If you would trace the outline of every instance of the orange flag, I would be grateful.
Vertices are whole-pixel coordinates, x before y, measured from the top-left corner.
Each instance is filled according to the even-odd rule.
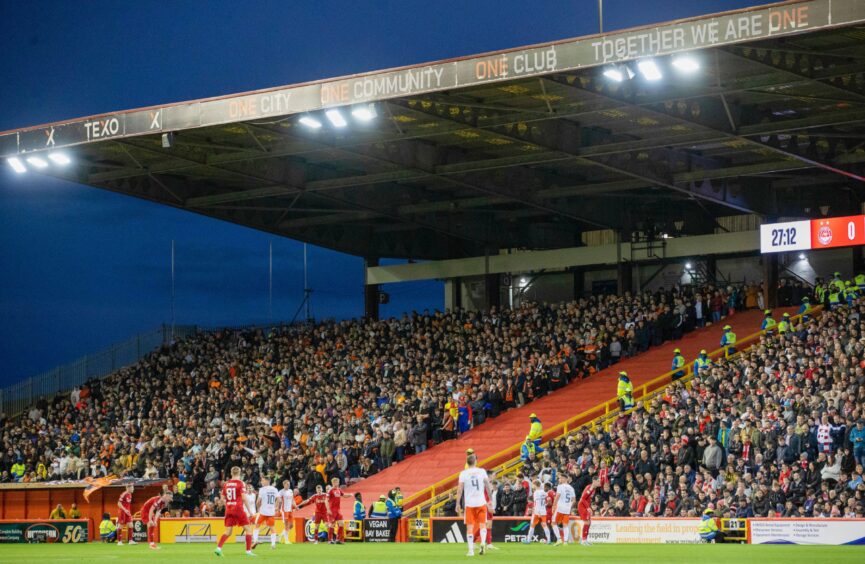
[[[86,477],[84,480],[87,484],[83,494],[84,499],[89,503],[89,496],[94,492],[112,483],[119,478],[117,476],[112,474],[105,477],[97,478]]]

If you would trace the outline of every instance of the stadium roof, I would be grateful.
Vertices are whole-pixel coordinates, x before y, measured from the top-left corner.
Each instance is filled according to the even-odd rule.
[[[861,211],[865,166],[865,2],[858,0],[805,0],[771,5],[481,55],[254,92],[95,116],[0,133],[0,154],[26,168],[362,256],[437,259],[476,256],[506,248],[544,249],[579,245],[583,231],[609,228],[626,232],[686,234],[712,233],[720,216],[755,213],[764,216],[814,216],[826,205],[837,215]],[[324,112],[336,107],[347,124],[336,128]],[[65,166],[43,157],[60,150],[72,160]]]

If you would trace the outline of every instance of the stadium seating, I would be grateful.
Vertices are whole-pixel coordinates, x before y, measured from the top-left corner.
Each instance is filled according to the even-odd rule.
[[[133,366],[67,395],[44,399],[20,416],[3,422],[1,463],[3,481],[39,481],[111,474],[170,478],[187,486],[181,501],[191,512],[218,511],[218,485],[227,468],[240,464],[255,485],[263,472],[290,480],[303,496],[334,475],[350,483],[368,477],[412,455],[417,461],[463,450],[482,431],[501,437],[480,448],[519,441],[528,425],[524,410],[537,410],[548,426],[579,409],[568,390],[580,388],[584,401],[596,403],[612,394],[612,387],[596,374],[621,358],[617,366],[632,371],[637,386],[666,369],[670,345],[628,359],[670,339],[677,339],[688,357],[718,339],[718,327],[691,334],[697,322],[692,294],[673,292],[597,297],[556,305],[527,303],[514,310],[416,315],[379,322],[349,321],[270,331],[209,331],[161,350]],[[362,487],[379,494],[398,484],[410,495],[415,464],[403,464]],[[715,308],[742,308],[745,291],[705,289],[701,308],[707,320]],[[413,454],[444,441],[430,455]],[[482,425],[491,417],[501,417],[495,426]],[[742,322],[757,323],[747,313]],[[530,408],[509,409],[525,402]],[[567,386],[586,377],[588,382]]]
[[[865,342],[859,320],[865,310],[857,301],[854,308],[841,307],[806,319],[785,335],[764,335],[748,352],[726,359],[721,355],[710,370],[689,383],[675,382],[646,404],[600,428],[581,430],[547,450],[548,458],[522,468],[526,476],[549,479],[558,472],[569,472],[579,493],[593,475],[601,478],[602,486],[593,499],[596,516],[694,516],[710,506],[722,517],[862,517],[865,510],[863,467],[865,460],[865,385]],[[523,489],[519,478],[505,476],[498,485],[498,496]],[[499,503],[499,514],[519,514],[526,506]]]

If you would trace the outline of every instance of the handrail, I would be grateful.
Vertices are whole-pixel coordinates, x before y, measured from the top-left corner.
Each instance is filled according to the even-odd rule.
[[[576,431],[594,423],[618,411],[618,398],[613,398],[550,428],[541,434],[545,444],[552,440],[561,438],[569,434],[569,430]],[[419,504],[429,501],[435,502],[436,492],[449,483],[455,483],[460,473],[455,473],[408,497],[404,504],[407,510],[416,508],[419,514],[422,508]],[[667,378],[672,384],[672,375],[679,370],[671,370],[635,389],[634,400],[644,400],[652,392],[665,389]],[[487,466],[520,449],[522,441],[480,461],[478,466]],[[736,342],[739,349],[736,354],[743,353],[757,343],[751,343],[764,335],[765,330],[760,330]],[[685,363],[686,375],[676,381],[686,382],[693,377],[692,369],[695,359]],[[518,455],[498,463],[494,470],[519,461]],[[719,347],[707,355],[711,358],[716,358],[725,353],[725,347]],[[604,413],[587,421],[584,419],[589,415],[603,409]],[[821,305],[808,310],[806,314],[814,314],[823,309]],[[791,322],[799,319],[805,314],[797,314],[791,318]],[[454,485],[438,493],[444,496]],[[575,429],[573,425],[578,421],[582,421]],[[741,348],[745,343],[749,343],[746,348]],[[641,392],[638,398],[636,391]],[[559,433],[554,436],[549,436],[554,433]]]

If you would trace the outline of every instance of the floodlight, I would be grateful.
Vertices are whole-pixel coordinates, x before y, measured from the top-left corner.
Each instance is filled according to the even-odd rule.
[[[368,104],[355,107],[351,112],[353,117],[358,120],[366,122],[370,121],[376,117],[377,113],[374,104]]]
[[[804,253],[800,253],[798,256],[799,260],[805,260],[806,256]]]
[[[65,166],[71,163],[71,159],[64,153],[60,152],[53,152],[48,155],[48,157],[51,161],[58,165]]]
[[[620,82],[624,79],[624,75],[621,70],[620,70],[615,67],[611,67],[603,72],[603,75],[609,79],[615,82]]]
[[[6,160],[10,166],[16,173],[21,174],[27,172],[27,168],[19,158],[15,157],[12,157]]]
[[[26,159],[28,163],[39,169],[43,169],[47,167],[48,163],[42,158],[37,156],[31,156]]]
[[[308,115],[304,115],[299,119],[299,123],[300,123],[312,129],[318,129],[322,127],[322,123],[318,120]]]
[[[687,269],[691,269],[692,267],[692,263],[688,262],[685,264],[685,268]]]
[[[639,62],[637,66],[644,78],[649,81],[655,81],[661,79],[663,75],[654,60],[648,59]]]
[[[673,59],[672,64],[675,68],[683,72],[690,73],[699,70],[700,66],[697,60],[687,54],[682,56],[678,56]]]
[[[330,109],[325,112],[326,116],[334,127],[341,128],[346,126],[347,122],[341,112],[337,109]]]

